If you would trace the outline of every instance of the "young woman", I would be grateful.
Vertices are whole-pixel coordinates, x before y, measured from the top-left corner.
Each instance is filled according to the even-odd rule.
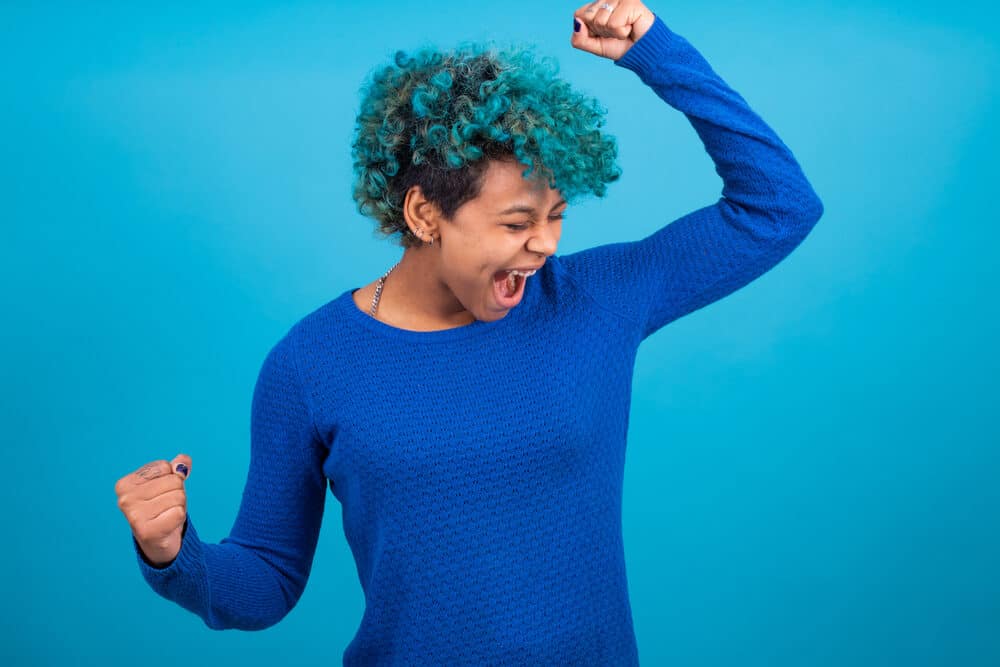
[[[686,114],[724,180],[723,197],[637,241],[609,244],[562,256],[556,255],[567,203],[586,193],[600,195],[617,176],[615,140],[601,133],[602,109],[555,76],[549,62],[526,51],[508,52],[465,46],[450,52],[397,53],[394,62],[375,72],[363,96],[354,145],[357,207],[405,248],[400,261],[377,280],[344,293],[302,318],[276,343],[263,362],[252,400],[251,462],[241,505],[231,534],[216,545],[199,540],[183,495],[191,457],[155,461],[118,480],[119,505],[130,521],[139,568],[154,590],[195,613],[211,628],[261,629],[279,622],[299,600],[311,569],[328,487],[338,501],[367,605],[358,631],[343,655],[344,664],[467,665],[625,665],[639,662],[628,597],[621,527],[622,485],[633,367],[639,343],[668,323],[741,288],[785,258],[814,227],[824,209],[788,148],[688,43],[637,0],[588,3],[574,13],[573,46],[630,70],[670,106]]]

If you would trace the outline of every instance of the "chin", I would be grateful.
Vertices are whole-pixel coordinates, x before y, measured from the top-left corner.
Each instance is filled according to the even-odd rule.
[[[485,316],[481,317],[477,316],[477,319],[484,321],[494,321],[505,318],[512,309],[499,310],[488,309]]]

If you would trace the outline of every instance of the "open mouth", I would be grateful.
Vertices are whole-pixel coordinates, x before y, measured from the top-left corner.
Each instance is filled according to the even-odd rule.
[[[519,304],[523,296],[525,285],[528,278],[534,271],[525,273],[509,270],[502,270],[494,274],[493,281],[494,295],[498,303],[505,308],[511,308]]]

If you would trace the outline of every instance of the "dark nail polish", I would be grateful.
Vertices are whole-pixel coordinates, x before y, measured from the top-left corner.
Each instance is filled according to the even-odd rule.
[[[188,468],[185,464],[181,463],[180,463],[178,464],[177,465],[177,472],[181,473],[182,474],[186,477],[188,474],[189,469]]]
[[[574,19],[574,29],[575,33],[580,31],[580,24],[578,20]]]

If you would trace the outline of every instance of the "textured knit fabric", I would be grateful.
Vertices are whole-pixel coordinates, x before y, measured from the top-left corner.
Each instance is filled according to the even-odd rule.
[[[609,244],[550,259],[527,283],[522,302],[501,319],[432,332],[404,330],[371,318],[353,303],[353,288],[298,320],[266,355],[252,397],[250,470],[232,533],[216,545],[200,540],[189,512],[180,553],[168,567],[152,568],[132,539],[142,574],[156,592],[198,615],[210,629],[260,630],[278,623],[300,599],[310,573],[328,489],[341,505],[344,532],[355,559],[366,606],[358,630],[343,654],[344,665],[636,665],[638,654],[628,596],[622,533],[622,487],[634,360],[641,341],[674,320],[736,291],[780,262],[808,235],[824,209],[788,148],[687,42],[657,18],[648,32],[616,64],[633,72],[665,102],[686,114],[724,180],[723,197],[637,241]]]

